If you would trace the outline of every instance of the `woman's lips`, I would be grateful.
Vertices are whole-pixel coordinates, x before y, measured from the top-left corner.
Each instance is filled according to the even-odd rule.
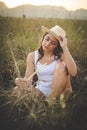
[[[43,46],[44,48],[49,49],[47,46]]]

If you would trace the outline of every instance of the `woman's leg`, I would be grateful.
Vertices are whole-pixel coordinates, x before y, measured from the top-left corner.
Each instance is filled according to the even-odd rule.
[[[66,65],[65,66],[64,62],[59,62],[56,66],[54,73],[52,85],[52,91],[50,95],[51,100],[52,99],[56,99],[59,95],[60,97],[60,94],[64,92],[66,89],[66,84],[67,84],[71,85],[70,84],[66,82],[69,82],[69,74],[68,76]]]

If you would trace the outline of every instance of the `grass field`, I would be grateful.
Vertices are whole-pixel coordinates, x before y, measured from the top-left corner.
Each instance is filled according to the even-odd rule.
[[[68,42],[68,46],[71,53],[75,60],[78,67],[78,72],[76,77],[72,78],[71,79],[73,87],[74,91],[75,89],[75,93],[67,102],[67,106],[64,112],[60,112],[61,114],[57,116],[59,117],[53,115],[52,112],[56,110],[57,111],[57,107],[55,104],[56,108],[56,109],[50,107],[50,111],[47,111],[48,116],[46,118],[45,114],[43,120],[41,120],[42,122],[42,126],[40,124],[37,126],[35,121],[35,127],[31,126],[33,127],[30,129],[25,128],[27,129],[25,130],[32,130],[32,128],[34,128],[33,130],[41,130],[41,128],[43,128],[43,130],[47,130],[48,127],[50,130],[79,130],[87,130],[87,124],[86,126],[87,116],[87,111],[86,113],[87,107],[87,78],[87,21],[79,20],[75,20],[55,19],[26,19],[16,18],[0,17],[0,88],[2,88],[6,90],[15,86],[14,81],[15,78],[20,75],[24,76],[26,62],[26,58],[28,53],[35,50],[39,45],[39,41],[42,34],[41,28],[42,24],[50,28],[51,27],[57,25],[61,25],[59,26],[63,27],[67,34]],[[22,128],[16,129],[13,124],[13,126],[8,130],[22,130]],[[47,128],[44,129],[44,123],[48,124],[47,125]],[[40,112],[38,118],[40,122],[40,115],[41,116],[43,116]],[[54,120],[48,115],[51,115],[51,113],[54,118]],[[19,115],[14,115],[17,116],[24,116],[17,113],[15,113]],[[2,111],[0,108],[0,115]],[[0,101],[0,104],[2,104],[2,101]],[[36,120],[32,120],[31,123]],[[35,119],[37,118],[33,115]],[[47,118],[47,122],[45,121],[46,119]],[[59,107],[58,111],[60,111]],[[3,120],[5,120],[4,117]],[[58,119],[58,124],[57,122]],[[29,126],[31,125],[30,123]]]
[[[9,47],[10,46],[15,57],[21,76],[23,76],[25,71],[25,65],[27,54],[31,51],[33,51],[38,47],[40,38],[42,34],[41,27],[43,25],[44,25],[50,28],[51,27],[57,25],[59,25],[64,28],[67,34],[68,42],[68,46],[72,55],[76,61],[78,66],[80,67],[80,70],[85,71],[87,71],[87,70],[85,70],[87,65],[87,21],[71,20],[52,19],[26,19],[6,18],[0,17],[0,42],[1,48],[0,46],[1,58],[1,62],[0,67],[1,73],[3,76],[1,76],[2,81],[4,77],[4,76],[8,75],[6,82],[10,80],[8,78],[10,78],[9,76],[12,76],[12,78],[18,75],[18,71],[14,64],[14,60],[12,56],[11,51]],[[5,77],[4,81],[5,83],[5,79],[6,79]],[[85,74],[85,72],[83,73]],[[7,74],[5,74],[6,72]],[[85,77],[85,75],[83,76]]]

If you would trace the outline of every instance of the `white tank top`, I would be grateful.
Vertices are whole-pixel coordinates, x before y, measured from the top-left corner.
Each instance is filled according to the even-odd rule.
[[[35,64],[35,68],[37,71],[38,80],[36,84],[36,88],[38,88],[43,94],[44,92],[44,94],[47,98],[51,92],[52,88],[52,81],[55,68],[55,66],[57,62],[57,60],[54,60],[51,64],[47,65],[45,65],[45,66],[38,61],[37,63],[38,57],[38,52],[36,49],[34,59]]]

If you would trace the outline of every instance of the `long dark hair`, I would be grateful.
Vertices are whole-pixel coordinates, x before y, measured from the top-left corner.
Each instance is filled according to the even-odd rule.
[[[53,55],[54,53],[54,60],[58,60],[61,56],[61,54],[63,51],[60,45],[60,44],[58,40],[58,45],[57,46],[54,50]],[[44,56],[44,52],[42,46],[42,42],[44,38],[48,33],[45,33],[42,37],[41,41],[40,42],[40,48],[39,46],[38,51],[40,55],[38,59],[38,61]]]

